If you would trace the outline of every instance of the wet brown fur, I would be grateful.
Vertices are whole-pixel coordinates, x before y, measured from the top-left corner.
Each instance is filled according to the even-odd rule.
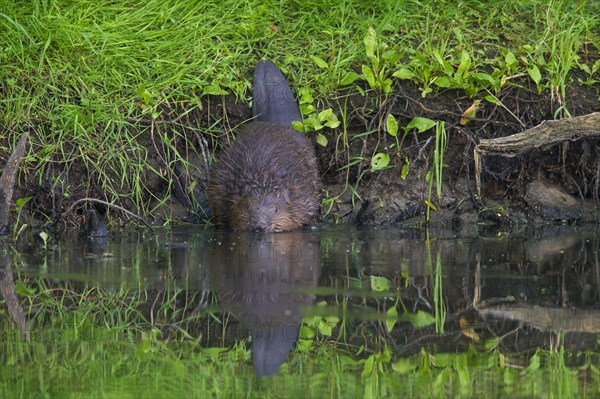
[[[252,122],[242,127],[238,137],[231,146],[224,151],[212,171],[208,189],[208,198],[215,222],[218,226],[231,228],[236,231],[255,230],[270,232],[293,230],[316,220],[320,207],[320,195],[321,183],[318,173],[317,162],[313,146],[304,134],[291,128],[267,122]]]

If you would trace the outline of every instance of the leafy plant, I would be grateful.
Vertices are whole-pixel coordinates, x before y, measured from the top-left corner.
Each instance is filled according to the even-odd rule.
[[[19,236],[27,227],[27,223],[20,223],[21,218],[21,214],[25,205],[34,197],[28,195],[28,197],[18,198],[15,202],[15,208],[17,212],[17,216],[16,221],[13,227],[13,236],[16,241]]]
[[[436,132],[435,141],[433,168],[426,175],[426,179],[429,183],[428,198],[426,202],[427,204],[426,219],[429,220],[429,213],[430,209],[436,209],[431,200],[432,190],[435,181],[436,193],[438,201],[441,199],[442,183],[442,179],[444,164],[444,154],[446,146],[447,137],[446,135],[445,124],[442,120],[435,123]]]
[[[314,99],[309,89],[305,88],[301,88],[299,92],[300,95],[299,102],[300,109],[303,116],[303,121],[296,121],[292,122],[292,127],[297,130],[307,133],[313,132],[317,132],[317,143],[325,148],[328,144],[328,140],[320,131],[326,127],[332,129],[338,128],[341,123],[331,108],[318,112],[313,103]]]

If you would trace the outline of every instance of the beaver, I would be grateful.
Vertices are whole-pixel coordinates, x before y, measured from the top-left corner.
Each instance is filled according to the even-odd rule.
[[[276,232],[296,229],[315,220],[320,209],[320,198],[321,182],[314,148],[305,134],[289,127],[294,120],[301,120],[299,108],[281,71],[269,61],[262,61],[256,66],[253,95],[253,113],[255,120],[242,126],[236,140],[224,151],[212,169],[207,192],[208,200],[216,225],[239,231],[253,230],[267,232]]]

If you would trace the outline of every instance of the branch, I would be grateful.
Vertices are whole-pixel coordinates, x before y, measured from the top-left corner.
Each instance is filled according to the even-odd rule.
[[[560,143],[568,140],[575,141],[584,138],[590,138],[596,136],[600,136],[600,112],[591,113],[591,114],[558,120],[545,121],[537,126],[519,133],[510,136],[492,139],[483,139],[475,146],[474,153],[477,195],[481,198],[481,184],[480,180],[481,172],[481,156],[486,155],[493,155],[511,157],[527,152],[540,147]]]

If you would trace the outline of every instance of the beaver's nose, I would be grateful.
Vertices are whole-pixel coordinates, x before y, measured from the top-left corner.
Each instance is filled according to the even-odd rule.
[[[252,229],[256,231],[269,232],[273,229],[272,225],[268,219],[264,218],[257,218],[253,221],[252,225]]]

